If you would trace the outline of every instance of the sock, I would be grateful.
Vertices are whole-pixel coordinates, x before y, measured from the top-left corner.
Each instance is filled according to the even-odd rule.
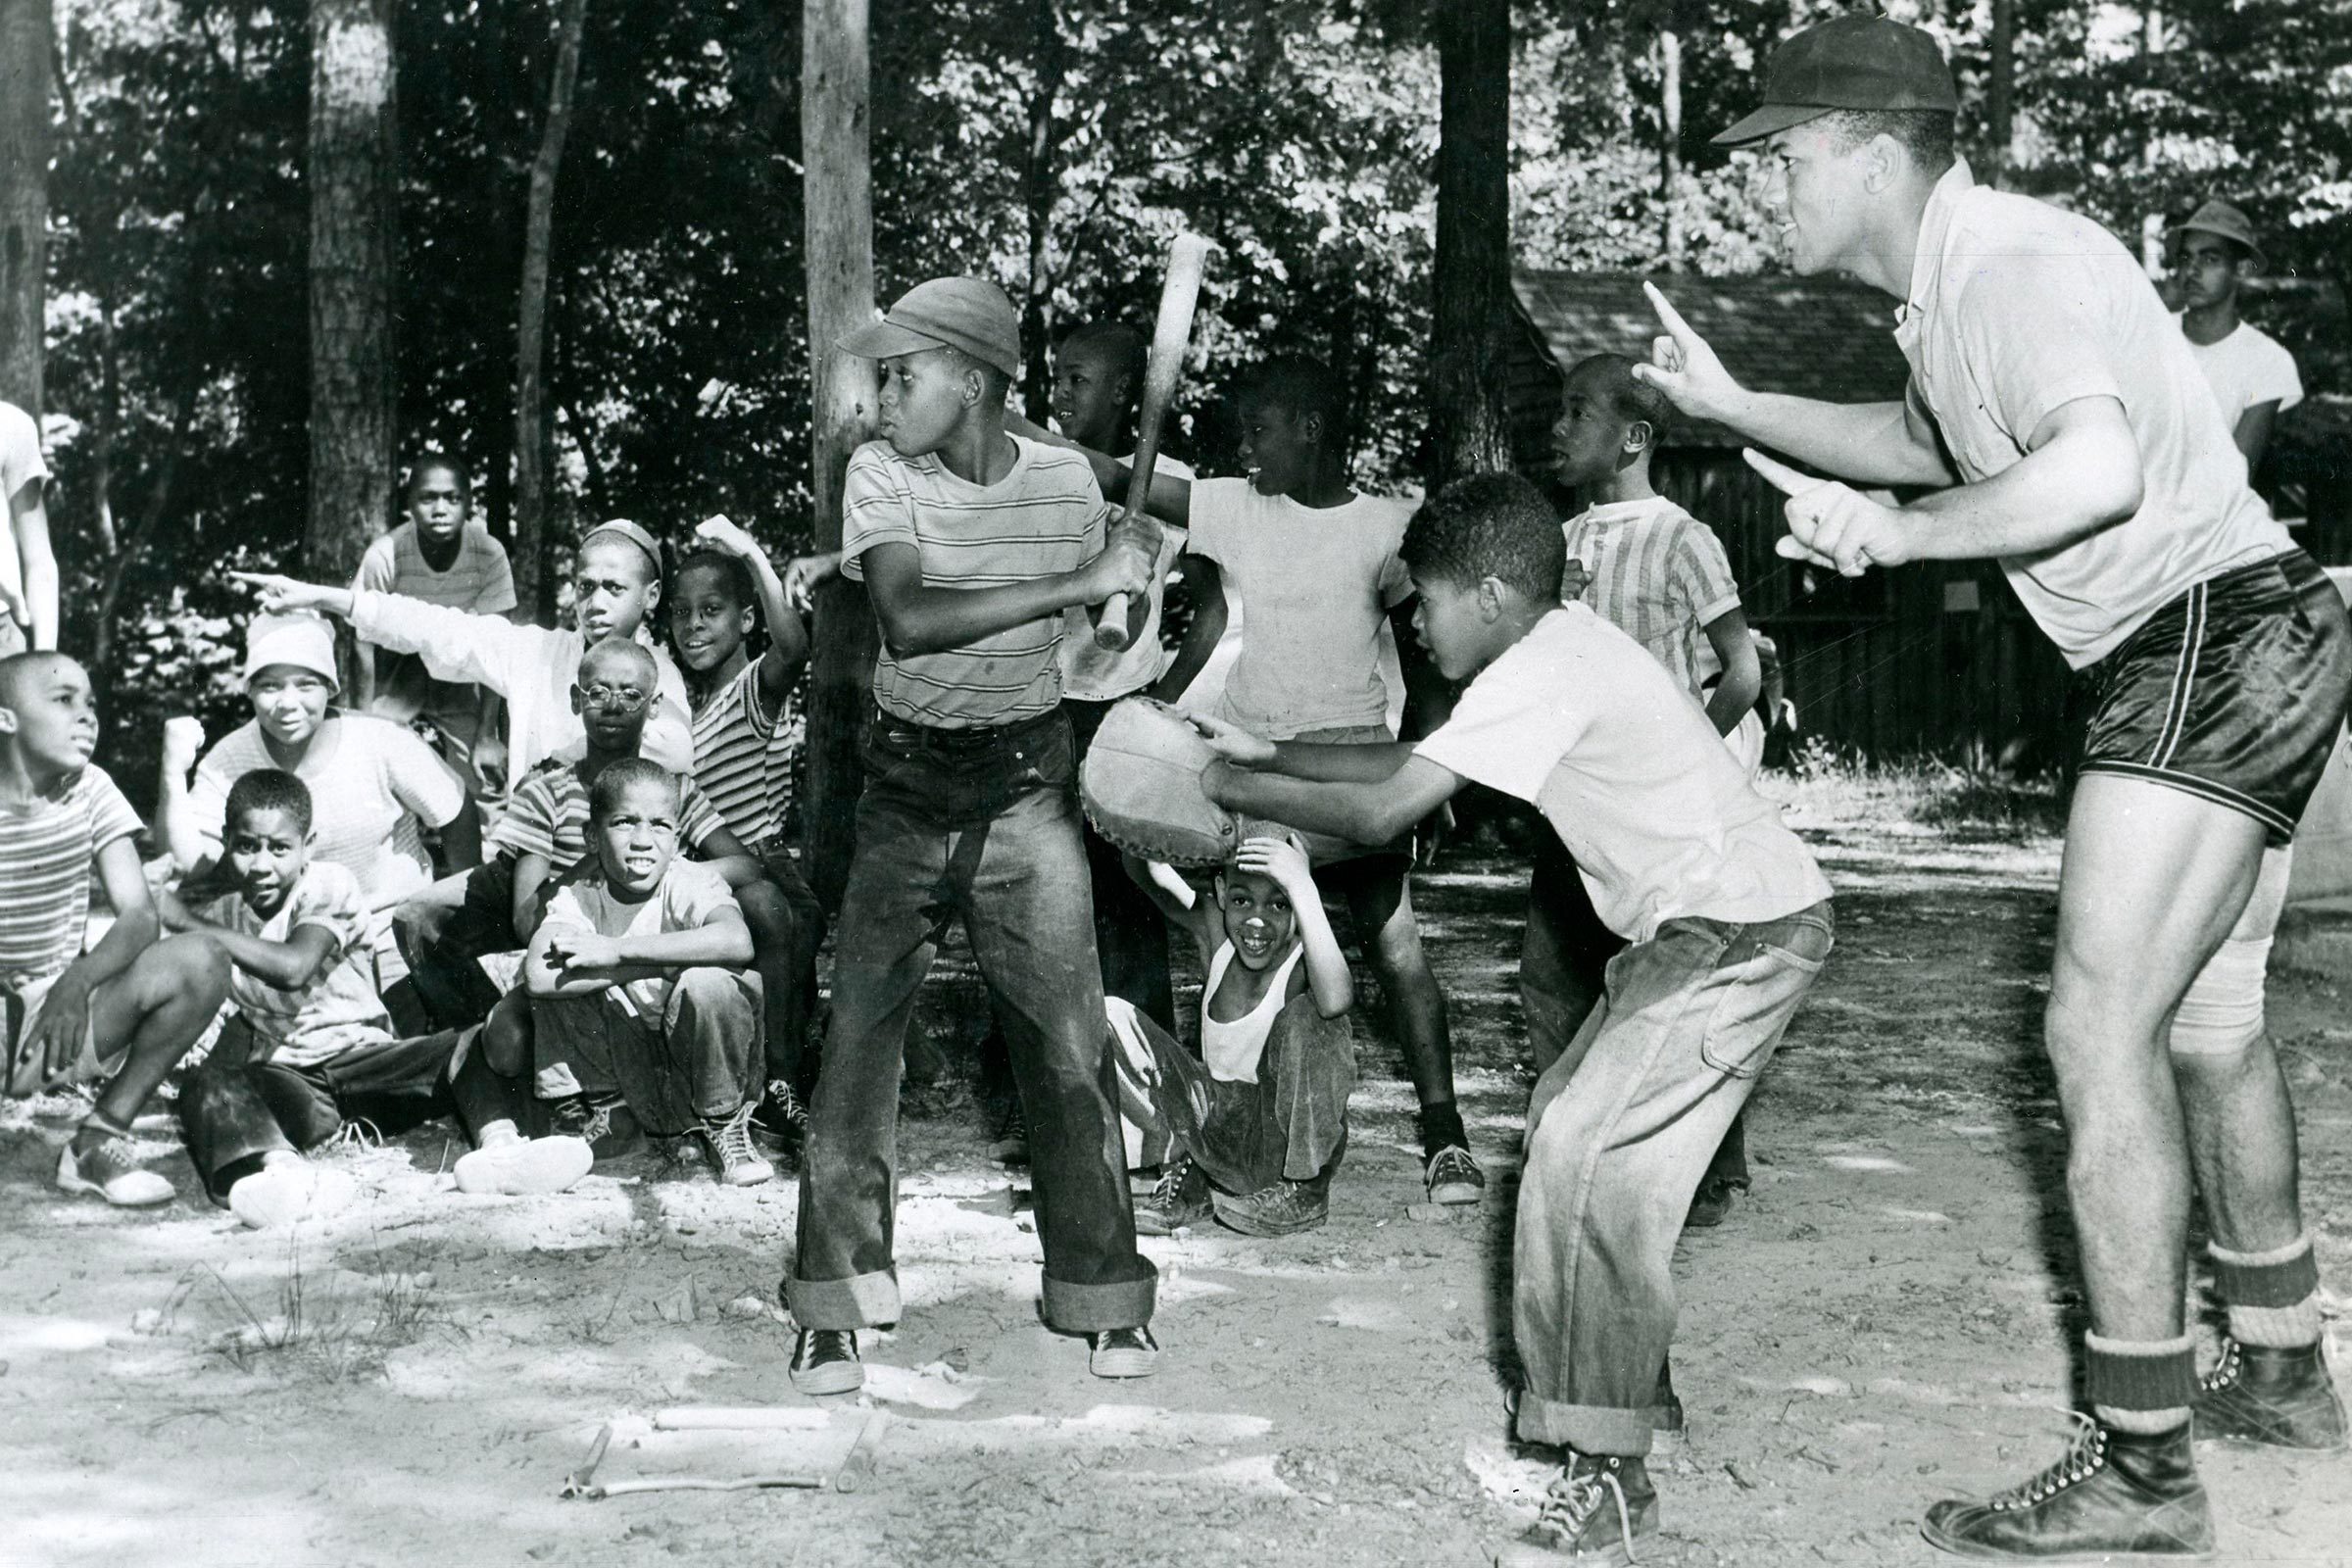
[[[2154,1435],[2173,1431],[2188,1422],[2190,1400],[2195,1385],[2193,1338],[2185,1335],[2170,1340],[2143,1342],[2108,1339],[2094,1333],[2086,1335],[2086,1394],[2097,1420],[2111,1429],[2138,1435]]]
[[[2317,1344],[2321,1332],[2317,1268],[2310,1236],[2305,1235],[2281,1248],[2259,1252],[2235,1252],[2213,1244],[2208,1248],[2215,1264],[2217,1288],[2227,1305],[2230,1335],[2242,1345],[2270,1348],[2300,1348]]]
[[[1423,1103],[1418,1110],[1425,1157],[1446,1147],[1457,1146],[1468,1148],[1468,1138],[1455,1102],[1447,1100]]]
[[[521,1136],[516,1125],[512,1119],[501,1118],[485,1122],[479,1130],[477,1137],[477,1147],[485,1149],[497,1144],[521,1141]]]
[[[130,1128],[115,1123],[102,1112],[94,1108],[82,1119],[73,1143],[78,1149],[86,1148],[81,1135],[88,1134],[93,1143],[112,1138],[130,1138],[132,1134]]]

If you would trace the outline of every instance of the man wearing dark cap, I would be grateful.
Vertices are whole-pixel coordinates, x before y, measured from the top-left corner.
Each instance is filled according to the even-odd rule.
[[[1925,1528],[1935,1545],[1988,1560],[2210,1553],[2213,1517],[2189,1450],[2192,1404],[2196,1436],[2318,1449],[2344,1446],[2344,1419],[2320,1353],[2317,1269],[2298,1205],[2293,1109],[2262,1024],[2262,982],[2291,838],[2352,695],[2352,629],[2326,579],[2266,511],[2179,330],[2132,254],[2096,224],[2033,200],[1977,186],[1951,150],[1955,93],[1936,43],[1923,32],[1884,19],[1848,15],[1791,36],[1770,61],[1764,106],[1716,139],[1763,146],[1770,206],[1797,272],[1848,271],[1896,300],[1895,335],[1913,372],[1904,402],[1847,407],[1743,389],[1653,288],[1666,330],[1643,372],[1683,409],[1846,480],[1934,491],[1892,508],[1751,451],[1749,462],[1788,495],[1783,554],[1854,574],[1918,559],[1993,559],[2085,684],[2083,760],[2069,823],[2046,1036],[2070,1134],[2068,1181],[2092,1322],[2084,1356],[2090,1412],[2063,1461],[1986,1503],[1937,1503]],[[2182,1315],[2191,1172],[2203,1198],[2230,1332],[2220,1366],[2200,1384]]]
[[[863,1383],[856,1333],[901,1317],[894,1246],[897,1106],[907,1026],[947,919],[960,914],[1005,1039],[1028,1125],[1044,1267],[1042,1308],[1048,1326],[1090,1339],[1090,1370],[1108,1378],[1152,1373],[1155,1270],[1137,1252],[1121,1128],[1112,1101],[1102,999],[1058,649],[1067,610],[1145,590],[1152,550],[1132,528],[1113,529],[1093,473],[1082,456],[1006,434],[1006,393],[1021,361],[1016,312],[999,287],[958,276],[923,283],[837,346],[880,363],[878,436],[852,456],[844,485],[842,571],[865,582],[882,631],[854,858],[837,931],[832,1021],[809,1112],[794,1252],[783,1288],[798,1330],[790,1380],[806,1394],[851,1393]]]
[[[2171,233],[2182,288],[2180,324],[2251,472],[2258,472],[2278,416],[2301,402],[2303,392],[2293,356],[2283,345],[2241,318],[2238,304],[2241,287],[2263,268],[2264,258],[2247,215],[2228,202],[2208,200]]]

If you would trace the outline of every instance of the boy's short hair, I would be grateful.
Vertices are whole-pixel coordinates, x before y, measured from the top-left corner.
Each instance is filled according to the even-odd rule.
[[[1077,350],[1092,350],[1102,354],[1115,368],[1141,380],[1148,360],[1148,344],[1139,332],[1119,321],[1099,320],[1082,323],[1061,338],[1056,350],[1057,355]]]
[[[230,832],[245,815],[258,810],[272,810],[284,812],[306,836],[311,831],[314,819],[314,801],[308,787],[296,774],[277,768],[259,768],[244,773],[231,785],[223,814],[224,825]]]
[[[1603,401],[1614,416],[1628,425],[1638,419],[1651,424],[1653,448],[1671,424],[1676,410],[1662,389],[1633,373],[1638,362],[1627,355],[1603,352],[1580,360],[1567,371],[1567,379],[1572,381],[1581,376],[1592,375]]]
[[[950,357],[950,362],[960,370],[976,371],[983,377],[984,397],[992,407],[1004,404],[1009,396],[1013,381],[1011,374],[984,360],[953,345],[943,345],[939,351]]]
[[[432,472],[446,472],[455,479],[462,499],[470,501],[471,493],[469,475],[462,465],[438,450],[428,450],[420,455],[412,463],[403,484],[403,504],[413,503],[425,475]]]
[[[640,757],[620,759],[609,763],[599,774],[590,790],[590,820],[599,823],[604,821],[628,789],[637,784],[654,784],[667,791],[674,801],[679,794],[679,782],[676,776],[652,760]]]
[[[1834,109],[1819,118],[1820,125],[1838,140],[1841,151],[1849,151],[1884,133],[1904,148],[1916,167],[1924,173],[1940,174],[1954,163],[1955,117],[1948,111],[1921,109]]]
[[[584,647],[575,679],[599,659],[616,657],[625,658],[643,670],[647,678],[649,699],[659,683],[659,665],[650,650],[633,638],[612,634]]]
[[[1346,380],[1326,363],[1299,352],[1274,355],[1253,369],[1242,383],[1239,401],[1283,409],[1295,417],[1321,416],[1326,449],[1347,450],[1349,398]]]
[[[671,574],[674,583],[690,571],[705,570],[713,573],[738,605],[757,608],[758,604],[757,590],[750,567],[741,558],[725,551],[706,548],[690,551],[674,565]]]
[[[70,658],[53,650],[28,650],[0,657],[0,708],[14,711],[24,700],[24,689],[40,671],[51,667],[51,662]]]
[[[1492,576],[1538,602],[1556,601],[1567,552],[1557,514],[1532,482],[1514,473],[1494,472],[1474,475],[1449,484],[1425,501],[1406,528],[1398,554],[1413,578],[1468,585]]]

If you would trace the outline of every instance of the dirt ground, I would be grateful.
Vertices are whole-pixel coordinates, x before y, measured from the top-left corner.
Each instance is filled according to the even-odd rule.
[[[1480,1212],[1423,1223],[1406,1087],[1375,1019],[1358,1021],[1366,1077],[1329,1228],[1293,1241],[1256,1242],[1214,1227],[1145,1246],[1161,1267],[1159,1377],[1120,1386],[1088,1377],[1083,1343],[1045,1332],[1035,1314],[1037,1246],[984,1150],[995,1112],[970,1069],[967,976],[950,978],[932,1009],[949,1072],[909,1091],[899,1232],[906,1319],[868,1347],[869,1399],[894,1413],[874,1482],[856,1495],[785,1490],[561,1501],[557,1490],[607,1419],[625,1417],[604,1476],[822,1469],[845,1448],[859,1412],[822,1409],[788,1388],[789,1334],[770,1307],[795,1202],[789,1184],[740,1192],[640,1155],[553,1200],[466,1199],[443,1172],[459,1151],[437,1131],[339,1155],[368,1189],[358,1212],[291,1239],[249,1232],[195,1200],[135,1216],[58,1197],[47,1183],[67,1106],[8,1107],[0,1147],[0,1564],[641,1564],[688,1554],[729,1564],[1478,1564],[1522,1524],[1545,1471],[1506,1443],[1507,1272],[1516,1139],[1528,1078],[1514,990],[1516,866],[1458,855],[1422,880],[1425,925],[1453,1007],[1463,1102],[1494,1186]],[[2078,1293],[2060,1190],[2061,1133],[2035,1036],[2052,924],[2055,844],[1867,826],[1798,813],[1839,891],[1840,945],[1755,1102],[1756,1189],[1723,1228],[1685,1241],[1678,1380],[1692,1425],[1685,1456],[1661,1472],[1665,1536],[1642,1559],[1659,1564],[1928,1564],[1916,1522],[1932,1499],[2012,1483],[2059,1453]],[[2352,976],[2275,976],[2272,1018],[2301,1108],[2307,1200],[2328,1280],[2352,1281]],[[2214,1452],[2206,1463],[2230,1562],[2352,1562],[2352,1462]],[[649,1433],[645,1418],[665,1406],[772,1404],[801,1423],[757,1436]],[[191,1195],[189,1166],[159,1135],[156,1164]]]

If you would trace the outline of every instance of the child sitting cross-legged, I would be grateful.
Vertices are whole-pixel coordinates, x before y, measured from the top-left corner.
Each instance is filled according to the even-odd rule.
[[[350,1178],[302,1156],[361,1121],[391,1132],[454,1110],[480,1136],[480,1147],[458,1159],[455,1173],[461,1191],[518,1195],[562,1191],[586,1175],[592,1161],[586,1143],[570,1137],[523,1138],[517,1120],[528,1106],[470,1052],[472,1029],[395,1039],[368,962],[366,899],[354,873],[337,862],[314,858],[313,800],[303,780],[280,769],[256,769],[240,776],[229,792],[223,831],[223,864],[236,889],[192,912],[169,892],[158,896],[166,925],[202,934],[232,961],[228,998],[234,1010],[215,1047],[179,1096],[179,1116],[192,1160],[213,1199],[258,1229],[333,1212],[354,1196]]]
[[[680,786],[669,772],[649,760],[627,757],[605,767],[590,790],[592,860],[557,887],[529,947],[524,968],[531,1039],[518,1038],[511,1005],[501,1005],[484,1035],[495,1069],[516,1076],[535,1058],[543,1092],[552,1082],[591,1098],[617,1095],[640,1127],[659,1136],[698,1135],[728,1185],[755,1185],[774,1174],[751,1144],[750,1121],[760,1083],[761,987],[743,911],[717,868],[679,858]]]
[[[1141,1164],[1160,1164],[1163,1174],[1151,1196],[1136,1204],[1137,1229],[1164,1236],[1210,1213],[1237,1231],[1269,1238],[1316,1229],[1326,1221],[1329,1184],[1346,1147],[1346,1106],[1356,1076],[1349,1009],[1353,985],[1299,842],[1280,829],[1260,826],[1214,878],[1212,898],[1185,902],[1144,862],[1128,858],[1129,872],[1174,924],[1194,936],[1207,969],[1201,1004],[1201,1056],[1196,1057],[1130,1003],[1107,997],[1123,1117],[1141,1137],[1131,1148]]]

